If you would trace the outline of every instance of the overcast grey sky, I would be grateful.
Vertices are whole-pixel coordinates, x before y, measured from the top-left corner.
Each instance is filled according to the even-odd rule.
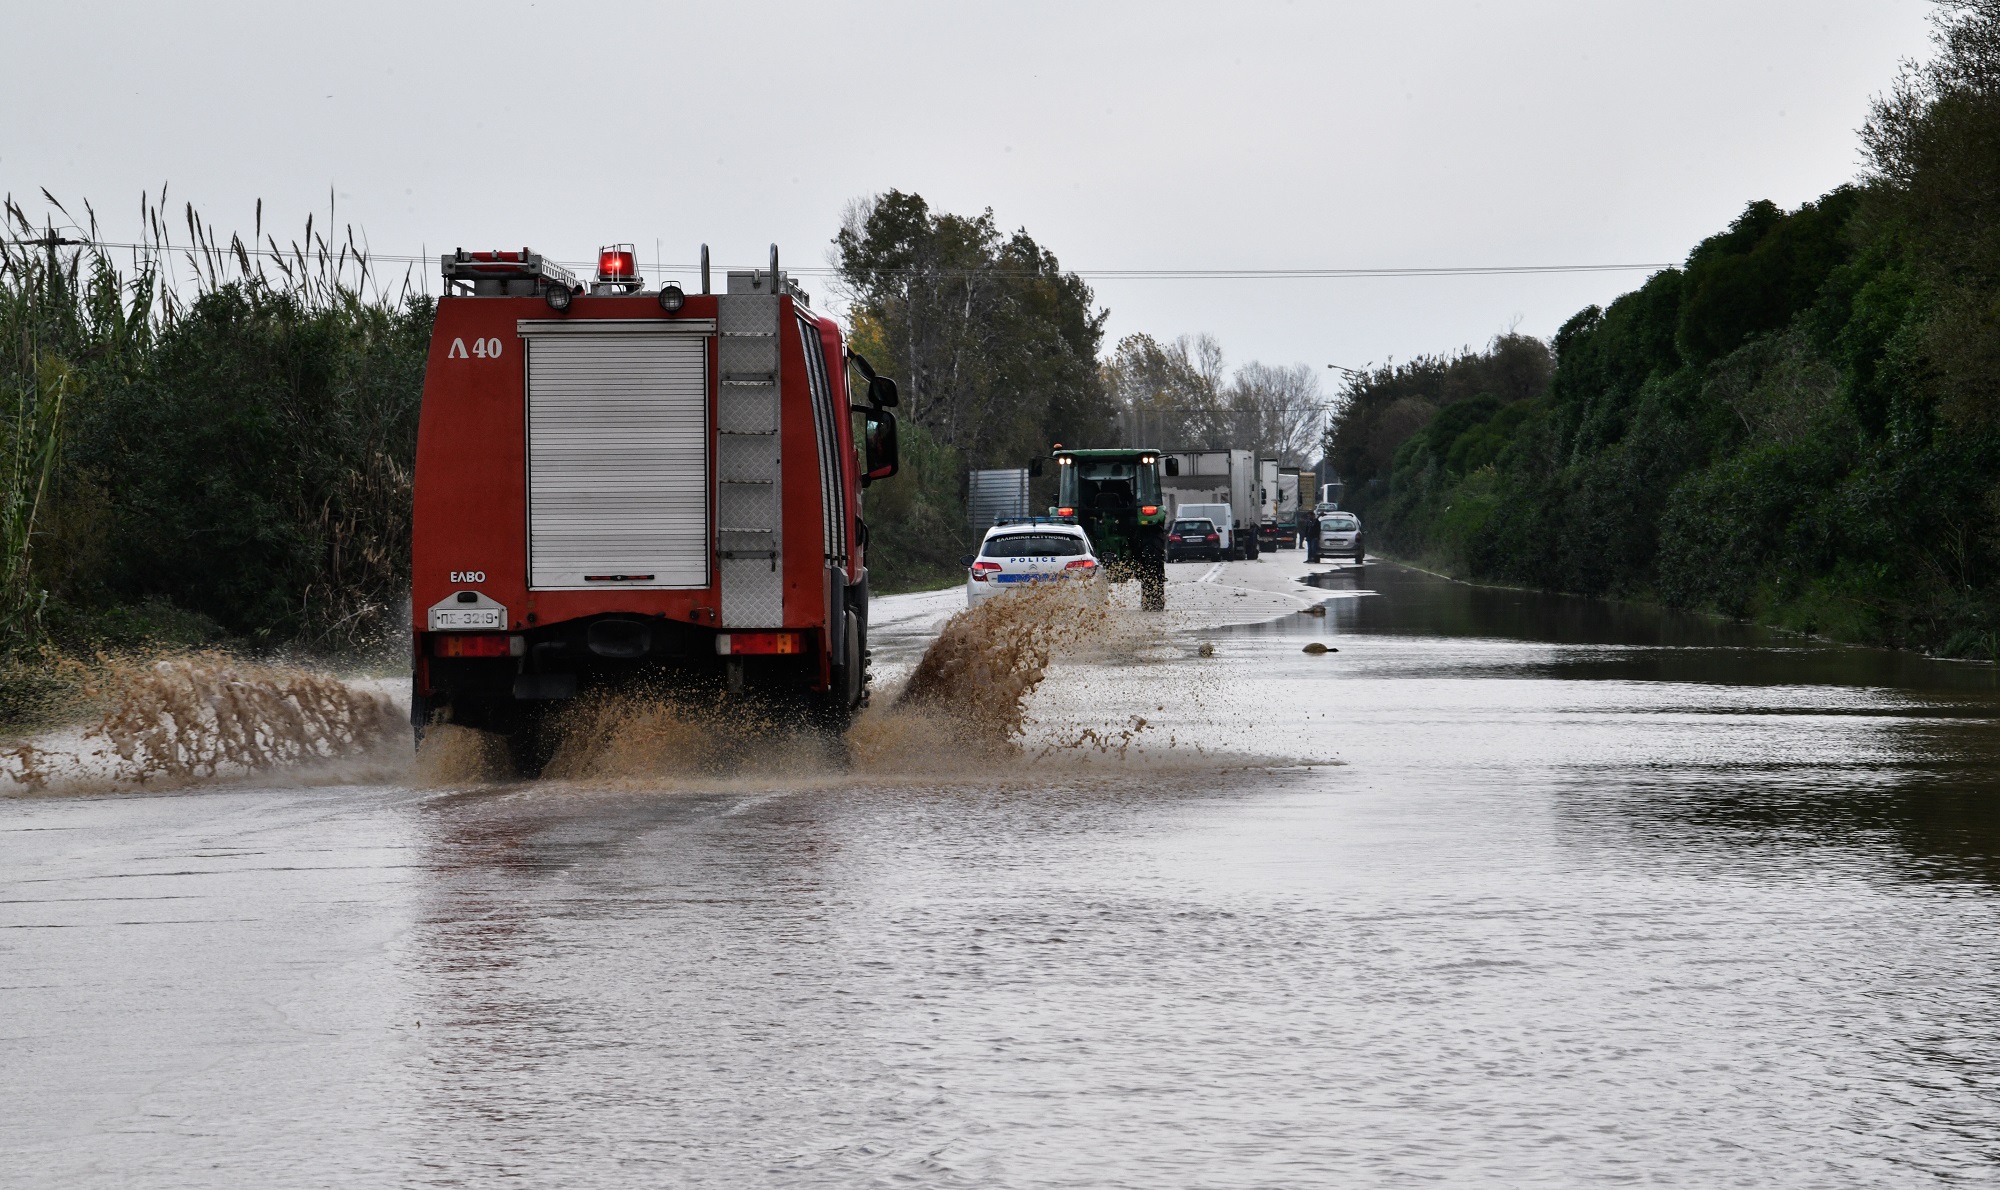
[[[791,264],[822,266],[846,201],[895,187],[960,213],[991,206],[1004,229],[1024,226],[1069,267],[1083,269],[1517,265],[1675,261],[1758,197],[1796,206],[1857,174],[1856,128],[1903,58],[1928,54],[1925,0],[1465,0],[1292,3],[608,3],[13,3],[8,7],[9,68],[0,74],[0,190],[93,200],[111,237],[134,236],[139,192],[164,182],[222,227],[248,229],[259,196],[270,224],[294,230],[336,190],[341,210],[382,253],[524,244],[577,260],[615,239],[686,262],[705,239],[724,263],[756,263],[775,239]],[[1510,326],[1545,336],[1578,308],[1633,287],[1637,274],[1547,277],[1095,282],[1111,334],[1215,332],[1231,360],[1358,364],[1479,343]]]

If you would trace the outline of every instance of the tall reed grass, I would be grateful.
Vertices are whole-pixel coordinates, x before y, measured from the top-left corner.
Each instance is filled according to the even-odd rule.
[[[0,205],[0,652],[20,660],[49,644],[145,634],[166,621],[208,636],[324,650],[365,648],[397,627],[400,596],[406,587],[410,470],[431,302],[413,287],[411,272],[382,274],[351,223],[333,234],[335,208],[307,217],[302,234],[284,239],[264,225],[261,200],[249,234],[224,233],[187,203],[173,216],[164,187],[140,198],[138,238],[112,242],[89,202],[76,214],[44,189],[36,215],[10,195]]]

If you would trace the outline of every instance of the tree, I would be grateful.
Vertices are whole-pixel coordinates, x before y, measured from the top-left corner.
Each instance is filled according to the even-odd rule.
[[[1503,408],[1539,396],[1548,385],[1554,362],[1549,346],[1534,337],[1510,333],[1497,336],[1482,353],[1466,349],[1455,355],[1423,356],[1403,364],[1390,364],[1348,377],[1326,422],[1323,445],[1326,458],[1346,486],[1344,502],[1362,507],[1386,492],[1397,452],[1443,408],[1488,394]]]
[[[1251,361],[1227,376],[1221,344],[1210,334],[1183,335],[1164,343],[1141,332],[1122,339],[1104,366],[1105,385],[1121,409],[1121,437],[1133,444],[1244,449],[1299,465],[1316,449],[1324,403],[1317,374],[1309,365],[1274,366]]]
[[[1103,367],[1104,382],[1120,412],[1119,438],[1129,444],[1161,446],[1221,444],[1224,381],[1222,348],[1212,335],[1182,335],[1164,344],[1149,334],[1141,333],[1123,337]]]
[[[1093,291],[1023,230],[1002,236],[990,209],[972,218],[932,210],[921,196],[893,190],[851,204],[835,243],[840,279],[855,315],[875,327],[888,358],[872,362],[902,382],[903,416],[975,467],[1022,465],[1057,440],[1080,441],[1107,435],[1111,408],[1095,364],[1108,312],[1094,307]]]
[[[1909,64],[1889,96],[1876,100],[1861,136],[1870,166],[1869,222],[1905,243],[1931,313],[1917,341],[1944,416],[1969,427],[2000,427],[2000,28],[2000,0],[1950,0],[1936,17],[1937,58],[1921,65]]]
[[[1306,465],[1318,451],[1325,406],[1318,374],[1309,364],[1278,366],[1251,361],[1237,371],[1227,391],[1228,419],[1232,428],[1232,440],[1256,451],[1259,456],[1277,457],[1285,465]]]

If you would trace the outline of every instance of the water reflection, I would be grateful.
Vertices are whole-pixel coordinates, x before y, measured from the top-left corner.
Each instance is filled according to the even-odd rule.
[[[1327,602],[1327,625],[1343,633],[1523,642],[1556,647],[1522,671],[1580,680],[1695,681],[1732,685],[1809,684],[2000,692],[2000,667],[1939,660],[1908,652],[1853,647],[1799,637],[1743,623],[1642,605],[1451,582],[1392,563],[1372,562],[1364,567],[1344,567],[1316,573],[1310,585],[1343,595],[1370,594],[1375,598],[1333,598]],[[1482,658],[1476,655],[1453,657],[1469,676],[1501,676],[1518,662],[1509,657]],[[1238,632],[1296,632],[1309,629],[1295,616]]]
[[[1561,812],[1585,839],[1616,835],[1678,861],[1693,853],[1742,865],[1897,856],[1883,871],[1900,878],[2000,882],[2000,669],[1804,639],[1748,625],[1642,606],[1459,584],[1388,563],[1315,575],[1314,584],[1331,592],[1324,619],[1299,615],[1234,631],[1249,636],[1393,638],[1423,646],[1374,652],[1347,647],[1345,677],[1410,681],[1471,678],[1578,684],[1535,694],[1538,708],[1575,714],[1569,735],[1608,734],[1596,756],[1589,746],[1557,753]]]

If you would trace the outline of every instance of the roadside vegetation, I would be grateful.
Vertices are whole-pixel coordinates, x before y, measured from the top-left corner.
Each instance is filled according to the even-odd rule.
[[[1859,181],[1788,212],[1763,200],[1636,291],[1572,317],[1548,344],[1509,334],[1476,351],[1378,369],[1348,382],[1325,444],[1348,498],[1384,549],[1471,578],[1584,594],[1641,598],[1835,637],[2000,661],[2000,1],[1982,0],[1941,12],[1935,61],[1909,68],[1861,131],[1869,168]]]
[[[6,241],[0,243],[0,415],[6,419],[0,488],[0,716],[15,720],[56,709],[89,687],[90,660],[101,655],[214,645],[352,656],[376,656],[402,627],[414,430],[432,306],[404,284],[382,290],[362,253],[313,227],[283,245],[259,226],[252,241],[222,240],[191,210],[184,210],[185,238],[175,243],[163,195],[143,205],[147,244],[124,259],[96,246],[96,216],[86,207],[78,218],[44,195],[69,226],[34,222],[13,199],[5,203]]]

